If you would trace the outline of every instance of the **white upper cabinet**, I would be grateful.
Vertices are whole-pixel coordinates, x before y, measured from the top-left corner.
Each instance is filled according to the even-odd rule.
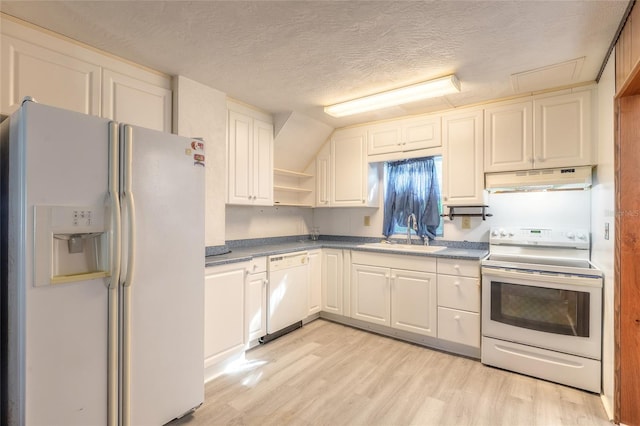
[[[532,100],[500,103],[491,106],[485,109],[485,172],[494,172],[580,166],[591,164],[591,91],[580,91],[572,93],[539,95]]]
[[[330,182],[331,182],[329,194],[331,206],[342,207],[350,207],[379,206],[378,185],[378,166],[367,164],[366,147],[366,129],[360,127],[336,131],[332,136],[331,141]]]
[[[472,205],[484,203],[483,137],[483,111],[479,109],[460,111],[444,115],[442,119],[443,135],[443,200],[445,205]]]
[[[83,61],[48,48],[17,39],[3,34],[1,42],[1,72],[0,83],[2,87],[1,112],[8,115],[18,109],[25,96],[31,96],[41,103],[91,115],[100,116],[100,69],[98,65]],[[43,36],[43,44],[47,41]]]
[[[20,24],[13,20],[2,17],[2,27],[0,69],[1,73],[0,84],[2,88],[0,96],[0,109],[3,114],[10,114],[16,110],[25,96],[31,96],[41,103],[83,113],[112,119],[122,122],[167,132],[171,132],[171,80],[169,76],[143,69],[62,37],[57,37]]]
[[[485,172],[493,172],[530,169],[533,163],[533,102],[529,100],[524,102],[514,102],[502,103],[484,109],[484,160]]]
[[[581,91],[567,94],[534,98],[534,168],[544,168],[591,165],[591,91]]]
[[[326,143],[316,157],[316,198],[315,207],[329,207],[331,198],[331,143]]]
[[[273,205],[273,125],[244,113],[230,110],[228,128],[228,183],[227,200],[228,204],[255,205]]]
[[[399,120],[377,124],[368,127],[368,155],[374,155],[417,150],[436,147],[441,145],[441,130],[440,115]]]
[[[102,83],[102,116],[118,121],[160,131],[171,132],[171,123],[172,93],[168,84],[164,85],[162,77],[158,77],[153,83],[137,79],[115,71],[104,69]]]

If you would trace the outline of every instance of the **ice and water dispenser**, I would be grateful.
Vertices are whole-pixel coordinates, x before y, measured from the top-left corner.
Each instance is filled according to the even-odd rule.
[[[101,206],[34,206],[34,286],[43,286],[102,278],[109,275],[109,247],[108,234],[105,224],[105,208]]]

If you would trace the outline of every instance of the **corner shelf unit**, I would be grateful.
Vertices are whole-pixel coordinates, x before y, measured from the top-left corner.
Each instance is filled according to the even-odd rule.
[[[313,183],[313,175],[300,172],[283,169],[274,168],[274,206],[281,206],[304,207],[309,208],[313,207],[312,199]]]

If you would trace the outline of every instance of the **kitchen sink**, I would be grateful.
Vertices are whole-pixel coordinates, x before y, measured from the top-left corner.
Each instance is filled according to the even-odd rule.
[[[444,246],[433,246],[401,244],[388,243],[382,242],[377,243],[371,243],[360,245],[359,247],[376,249],[380,249],[392,251],[400,251],[414,253],[432,253],[440,251],[447,248]]]

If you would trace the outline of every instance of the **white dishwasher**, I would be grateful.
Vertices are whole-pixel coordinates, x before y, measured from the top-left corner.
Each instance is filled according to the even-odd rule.
[[[267,300],[267,336],[260,341],[265,342],[301,326],[301,322],[308,314],[308,303],[309,261],[307,252],[296,252],[279,255],[268,256],[268,270],[269,274]]]

